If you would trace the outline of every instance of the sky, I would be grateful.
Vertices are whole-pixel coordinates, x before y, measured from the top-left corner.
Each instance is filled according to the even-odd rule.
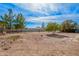
[[[0,16],[3,15],[8,12],[8,9],[12,9],[14,14],[22,13],[25,18],[26,23],[26,27],[31,28],[41,27],[42,25],[41,26],[42,23],[46,24],[50,22],[54,22],[61,23],[65,20],[69,19],[70,20],[76,21],[78,24],[79,20],[79,4],[77,3],[25,3],[27,4],[23,3],[24,4],[20,3],[0,3]]]

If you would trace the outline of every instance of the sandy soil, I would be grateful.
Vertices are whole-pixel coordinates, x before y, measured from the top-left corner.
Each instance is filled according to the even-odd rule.
[[[79,43],[78,38],[79,40],[79,34],[77,33],[56,33],[56,35],[50,34],[52,33],[44,32],[27,32],[25,33],[19,33],[11,34],[7,34],[3,36],[0,36],[1,37],[4,37],[15,35],[20,35],[20,38],[11,44],[10,43],[10,48],[8,50],[4,50],[0,48],[0,55],[2,55],[9,56],[7,55],[12,56],[66,56],[64,55],[69,56],[75,55],[73,56],[79,56]],[[0,37],[0,41],[1,41],[1,39]]]

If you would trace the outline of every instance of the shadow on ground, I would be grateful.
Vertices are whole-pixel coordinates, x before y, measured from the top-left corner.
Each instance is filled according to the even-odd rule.
[[[52,37],[59,38],[66,38],[64,37],[68,38],[68,36],[56,34],[47,34],[48,37]]]

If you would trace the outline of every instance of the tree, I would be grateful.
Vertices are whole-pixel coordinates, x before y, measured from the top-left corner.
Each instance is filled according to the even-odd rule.
[[[8,26],[8,21],[7,23],[8,18],[7,14],[4,14],[4,16],[1,16],[2,22],[1,20],[2,23],[0,24],[3,24],[6,29]]]
[[[8,23],[9,27],[8,29],[12,29],[13,27],[13,22],[15,14],[14,16],[12,9],[8,9],[8,19],[9,25]]]
[[[66,32],[75,32],[76,26],[77,28],[77,23],[71,20],[65,20],[61,25],[61,31]]]
[[[56,23],[48,23],[46,29],[46,31],[50,31],[48,32],[53,31],[53,34],[57,29],[58,31],[58,24]]]
[[[4,15],[0,16],[1,17],[1,20],[2,22],[0,24],[5,30],[9,30],[9,32],[13,31],[14,29],[22,29],[25,28],[25,19],[24,16],[20,12],[16,17],[16,14],[13,14],[13,12],[12,9],[8,9],[8,13],[5,13]],[[2,25],[3,25],[3,26]]]
[[[12,9],[8,9],[8,13],[7,13],[2,16],[1,17],[2,20],[5,24],[6,29],[10,29],[10,31],[13,27],[13,23],[14,17]]]
[[[16,18],[15,21],[15,25],[14,23],[15,29],[21,29],[25,28],[25,19],[21,13],[19,13]]]

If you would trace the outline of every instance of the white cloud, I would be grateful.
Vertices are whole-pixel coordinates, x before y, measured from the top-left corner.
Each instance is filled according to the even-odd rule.
[[[28,3],[24,4],[14,4],[16,5],[26,10],[26,9],[32,11],[33,13],[38,12],[47,16],[43,17],[31,17],[27,19],[27,21],[34,22],[47,22],[45,23],[50,22],[56,22],[54,21],[59,22],[60,22],[66,19],[73,19],[71,20],[79,19],[79,14],[73,14],[73,13],[70,9],[69,11],[70,7],[69,8],[70,3],[69,5],[67,4],[57,4],[53,3],[55,4],[49,3],[51,4],[47,4],[41,3],[43,4],[35,3]],[[56,15],[52,16],[54,15],[50,16],[50,11],[52,14],[53,11],[57,11],[63,13],[60,15]],[[61,8],[61,6],[62,6],[62,7]],[[70,14],[70,12],[71,12],[71,13]]]
[[[74,20],[79,19],[79,14],[67,14],[65,15],[57,15],[59,16],[55,15],[57,16],[52,16],[40,17],[32,17],[25,21],[36,22],[47,22],[45,23],[52,22],[61,22],[68,19]]]
[[[30,11],[34,12],[38,12],[42,14],[49,15],[50,15],[49,12],[50,11],[57,11],[58,10],[56,5],[58,4],[54,4],[50,3],[49,4],[43,3],[39,4],[41,3],[28,3],[24,4],[14,4],[24,9],[30,10]]]

